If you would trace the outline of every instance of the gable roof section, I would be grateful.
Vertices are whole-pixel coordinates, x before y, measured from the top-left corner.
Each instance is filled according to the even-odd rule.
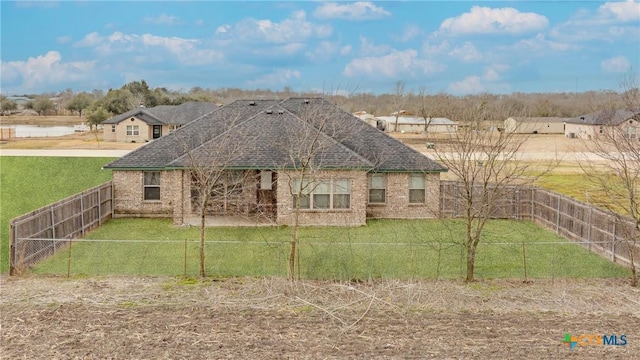
[[[297,167],[295,152],[309,153],[308,148],[315,145],[313,162],[315,167],[327,169],[369,169],[382,172],[398,172],[421,171],[434,172],[447,171],[443,166],[349,114],[323,99],[311,99],[294,98],[283,101],[269,100],[246,100],[236,101],[194,121],[170,134],[155,140],[109,164],[104,168],[119,169],[144,169],[183,168],[209,160],[224,153],[225,167],[267,169]],[[212,154],[213,149],[218,155]]]
[[[567,119],[566,122],[572,124],[601,125],[617,125],[631,118],[637,118],[640,113],[640,109],[631,110],[625,109],[620,109],[618,110],[603,110],[588,114],[575,118]]]
[[[195,119],[213,111],[217,108],[217,105],[207,102],[187,102],[179,105],[161,105],[151,108],[140,107],[113,117],[102,122],[104,124],[117,124],[131,117],[136,117],[150,125],[183,125]]]

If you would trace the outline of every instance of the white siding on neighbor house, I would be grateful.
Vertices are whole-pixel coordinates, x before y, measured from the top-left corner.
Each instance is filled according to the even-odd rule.
[[[112,131],[112,124],[104,124],[103,133],[103,137],[105,141],[130,142],[144,142],[149,141],[152,137],[152,127],[142,120],[136,117],[131,117],[116,124],[115,137]],[[138,135],[127,135],[127,126],[138,126]],[[163,128],[163,134],[165,134],[165,130]]]
[[[607,125],[594,125],[588,124],[566,123],[565,136],[569,138],[576,138],[590,140],[607,131],[611,131],[612,127]],[[617,125],[618,131],[614,135],[621,134],[619,135],[626,134],[623,136],[628,136],[628,134],[635,134],[636,140],[640,135],[640,122],[633,119],[628,119]]]
[[[559,118],[517,118],[511,117],[504,121],[504,125],[505,131],[510,133],[529,134],[537,133],[538,134],[565,134],[565,124],[563,120]]]

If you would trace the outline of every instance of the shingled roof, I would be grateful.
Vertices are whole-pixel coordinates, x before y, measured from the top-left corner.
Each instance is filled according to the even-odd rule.
[[[189,123],[170,134],[155,140],[109,164],[105,168],[122,170],[133,169],[159,169],[186,168],[211,162],[212,156],[219,156],[221,152],[229,154],[225,168],[278,169],[299,167],[300,154],[313,154],[312,162],[316,168],[331,169],[361,169],[382,172],[441,172],[447,170],[443,166],[337,107],[324,99],[291,98],[283,101],[275,100],[239,100],[218,109]],[[214,148],[217,155],[211,153]]]
[[[188,102],[178,105],[162,105],[150,108],[140,107],[108,119],[102,122],[102,124],[117,124],[124,120],[134,116],[144,121],[150,125],[183,125],[203,115],[214,111],[218,106],[215,104],[207,102]]]
[[[602,125],[618,125],[623,122],[632,118],[636,118],[637,119],[640,114],[640,109],[631,110],[625,109],[620,109],[618,110],[603,110],[588,114],[575,118],[567,119],[566,122],[573,124]]]

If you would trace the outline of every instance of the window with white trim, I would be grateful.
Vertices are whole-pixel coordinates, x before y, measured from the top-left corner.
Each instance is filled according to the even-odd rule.
[[[377,204],[381,204],[386,202],[386,174],[369,174],[369,203]]]
[[[129,136],[138,136],[139,134],[139,125],[127,125],[126,128],[126,135]]]
[[[425,203],[426,198],[425,185],[425,178],[424,174],[409,174],[409,203],[417,204],[420,203]]]
[[[326,179],[328,180],[305,181],[301,184],[299,179],[292,182],[293,204],[295,209],[299,204],[299,209],[318,209],[322,210],[329,209],[350,209],[350,190],[351,192],[350,180],[346,179]]]
[[[160,200],[160,171],[146,171],[142,173],[144,178],[143,185],[143,199],[146,201],[151,201]]]

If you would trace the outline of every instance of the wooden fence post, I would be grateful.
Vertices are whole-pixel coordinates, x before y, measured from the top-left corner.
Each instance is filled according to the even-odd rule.
[[[560,219],[560,195],[556,195],[557,199],[557,207],[556,212],[557,210],[556,221],[556,233],[559,234],[559,230],[560,224],[559,225]]]

